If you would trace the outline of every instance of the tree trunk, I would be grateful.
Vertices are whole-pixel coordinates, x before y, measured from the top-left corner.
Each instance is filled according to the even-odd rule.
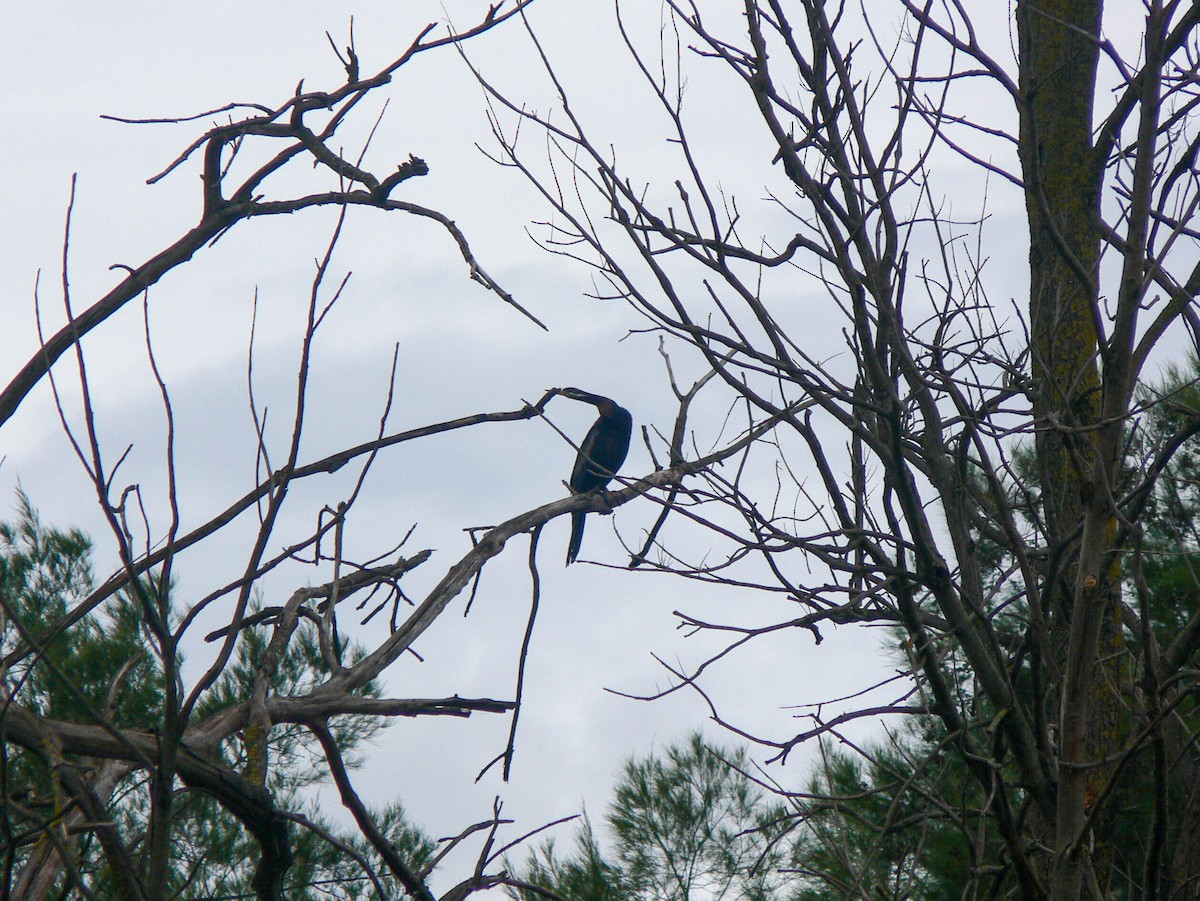
[[[1075,901],[1087,895],[1089,881],[1104,892],[1111,866],[1111,802],[1088,824],[1094,805],[1106,789],[1112,768],[1098,764],[1120,749],[1122,738],[1123,639],[1118,617],[1119,575],[1110,555],[1114,519],[1107,488],[1115,466],[1096,445],[1102,394],[1097,327],[1101,225],[1099,198],[1102,173],[1093,148],[1093,103],[1096,80],[1102,0],[1023,0],[1017,10],[1020,59],[1021,120],[1019,146],[1030,232],[1030,273],[1031,371],[1035,386],[1036,447],[1048,552],[1040,598],[1051,622],[1058,671],[1048,703],[1057,715],[1059,751],[1055,821],[1044,825],[1044,842],[1055,851],[1048,875],[1053,901]]]

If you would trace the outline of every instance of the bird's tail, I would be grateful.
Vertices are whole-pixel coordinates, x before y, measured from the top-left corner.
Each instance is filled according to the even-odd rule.
[[[569,565],[575,561],[580,549],[584,530],[586,513],[585,511],[574,511],[572,514],[572,525],[571,534],[566,559],[566,565]]]

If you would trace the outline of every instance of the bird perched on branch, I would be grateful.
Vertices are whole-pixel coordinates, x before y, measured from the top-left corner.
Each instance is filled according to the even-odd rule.
[[[630,442],[632,426],[632,415],[609,398],[589,393],[576,388],[565,388],[559,392],[562,396],[594,405],[600,414],[582,442],[568,485],[574,493],[581,493],[604,488],[611,480],[625,460]],[[575,561],[579,551],[584,530],[586,511],[574,511],[572,515],[572,529],[566,560],[567,566]]]

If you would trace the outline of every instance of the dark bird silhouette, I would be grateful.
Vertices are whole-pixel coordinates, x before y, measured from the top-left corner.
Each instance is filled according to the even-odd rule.
[[[600,414],[582,442],[569,482],[570,487],[576,494],[603,488],[610,482],[626,458],[630,442],[632,426],[632,415],[609,398],[592,394],[576,388],[565,388],[559,392],[562,396],[594,405]],[[566,560],[567,566],[575,561],[580,549],[585,523],[586,511],[574,511],[572,515],[572,529]]]

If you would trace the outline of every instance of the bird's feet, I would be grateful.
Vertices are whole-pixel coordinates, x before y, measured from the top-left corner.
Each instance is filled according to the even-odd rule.
[[[615,503],[614,505],[615,494],[607,488],[598,488],[598,493],[605,504],[606,509],[597,511],[600,515],[613,515]]]

